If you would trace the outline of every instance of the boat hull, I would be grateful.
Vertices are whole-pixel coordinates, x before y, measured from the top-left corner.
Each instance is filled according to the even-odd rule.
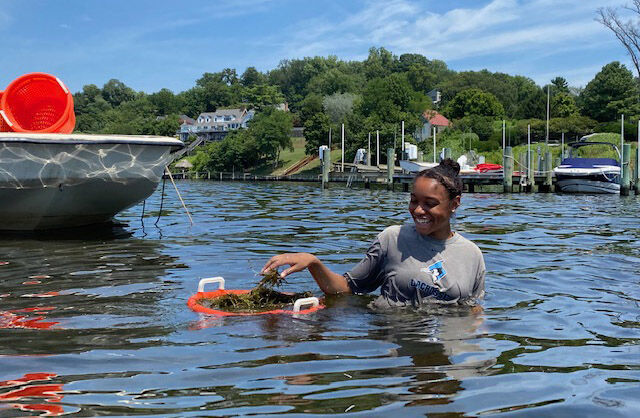
[[[567,179],[557,180],[556,185],[560,192],[567,193],[587,193],[610,194],[620,194],[620,185],[616,183],[577,178],[569,178]]]
[[[11,231],[28,231],[82,226],[110,221],[117,213],[142,201],[153,193],[162,176],[165,167],[172,159],[171,151],[181,148],[181,142],[171,138],[71,135],[60,137],[53,135],[13,135],[1,134],[0,139],[0,230]]]
[[[613,166],[612,167],[592,169],[578,168],[556,168],[555,172],[556,180],[556,186],[560,192],[567,193],[590,193],[613,194],[620,192],[620,186],[619,182],[620,176],[620,168]]]

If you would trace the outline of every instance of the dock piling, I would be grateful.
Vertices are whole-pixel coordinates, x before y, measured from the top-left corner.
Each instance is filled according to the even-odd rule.
[[[623,160],[621,177],[620,184],[620,194],[623,196],[628,196],[630,191],[630,164],[631,144],[623,144],[623,148],[622,159]]]
[[[511,193],[513,190],[513,170],[514,166],[513,155],[513,151],[511,146],[507,146],[504,148],[503,163],[503,189],[505,193]]]
[[[634,191],[636,195],[640,195],[640,146],[638,146],[636,150],[635,160],[634,179]]]
[[[552,165],[552,159],[551,152],[547,150],[544,156],[543,165],[544,174],[545,174],[543,185],[543,191],[547,193],[551,192],[552,186],[552,174],[553,170]]]
[[[387,185],[389,190],[393,190],[393,178],[395,162],[395,152],[393,148],[388,148],[387,151]]]
[[[331,165],[330,149],[324,146],[320,149],[322,161],[321,160],[322,168],[322,187],[323,189],[328,187],[329,179],[329,173]]]

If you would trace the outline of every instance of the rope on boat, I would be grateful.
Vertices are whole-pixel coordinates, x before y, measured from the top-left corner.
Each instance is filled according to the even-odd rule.
[[[162,212],[164,196],[164,192],[165,188],[166,179],[163,175],[162,189],[161,196],[160,207],[158,215],[156,220],[154,224],[156,227]]]
[[[180,200],[182,205],[185,210],[186,213],[189,218],[191,225],[195,224],[194,223],[190,214],[185,204],[177,187],[175,183],[171,173],[168,167],[166,167],[167,172],[172,183]],[[164,188],[164,184],[163,182],[163,186]]]

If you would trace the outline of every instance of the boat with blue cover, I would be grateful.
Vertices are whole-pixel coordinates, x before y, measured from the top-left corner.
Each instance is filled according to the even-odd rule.
[[[614,144],[607,142],[591,142],[586,140],[586,136],[579,141],[568,144],[569,148],[569,156],[561,161],[560,165],[554,169],[556,180],[556,187],[560,192],[569,193],[596,193],[613,194],[620,193],[620,182],[621,168],[619,159],[611,158],[587,158],[578,156],[579,150],[585,147],[598,146],[612,147],[620,158],[620,151]]]

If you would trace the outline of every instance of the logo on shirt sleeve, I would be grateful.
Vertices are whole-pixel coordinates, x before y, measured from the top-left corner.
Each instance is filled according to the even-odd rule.
[[[445,277],[447,273],[445,269],[443,263],[445,263],[441,260],[436,262],[429,266],[425,268],[421,268],[420,271],[431,275],[434,283],[438,283],[441,279]]]

